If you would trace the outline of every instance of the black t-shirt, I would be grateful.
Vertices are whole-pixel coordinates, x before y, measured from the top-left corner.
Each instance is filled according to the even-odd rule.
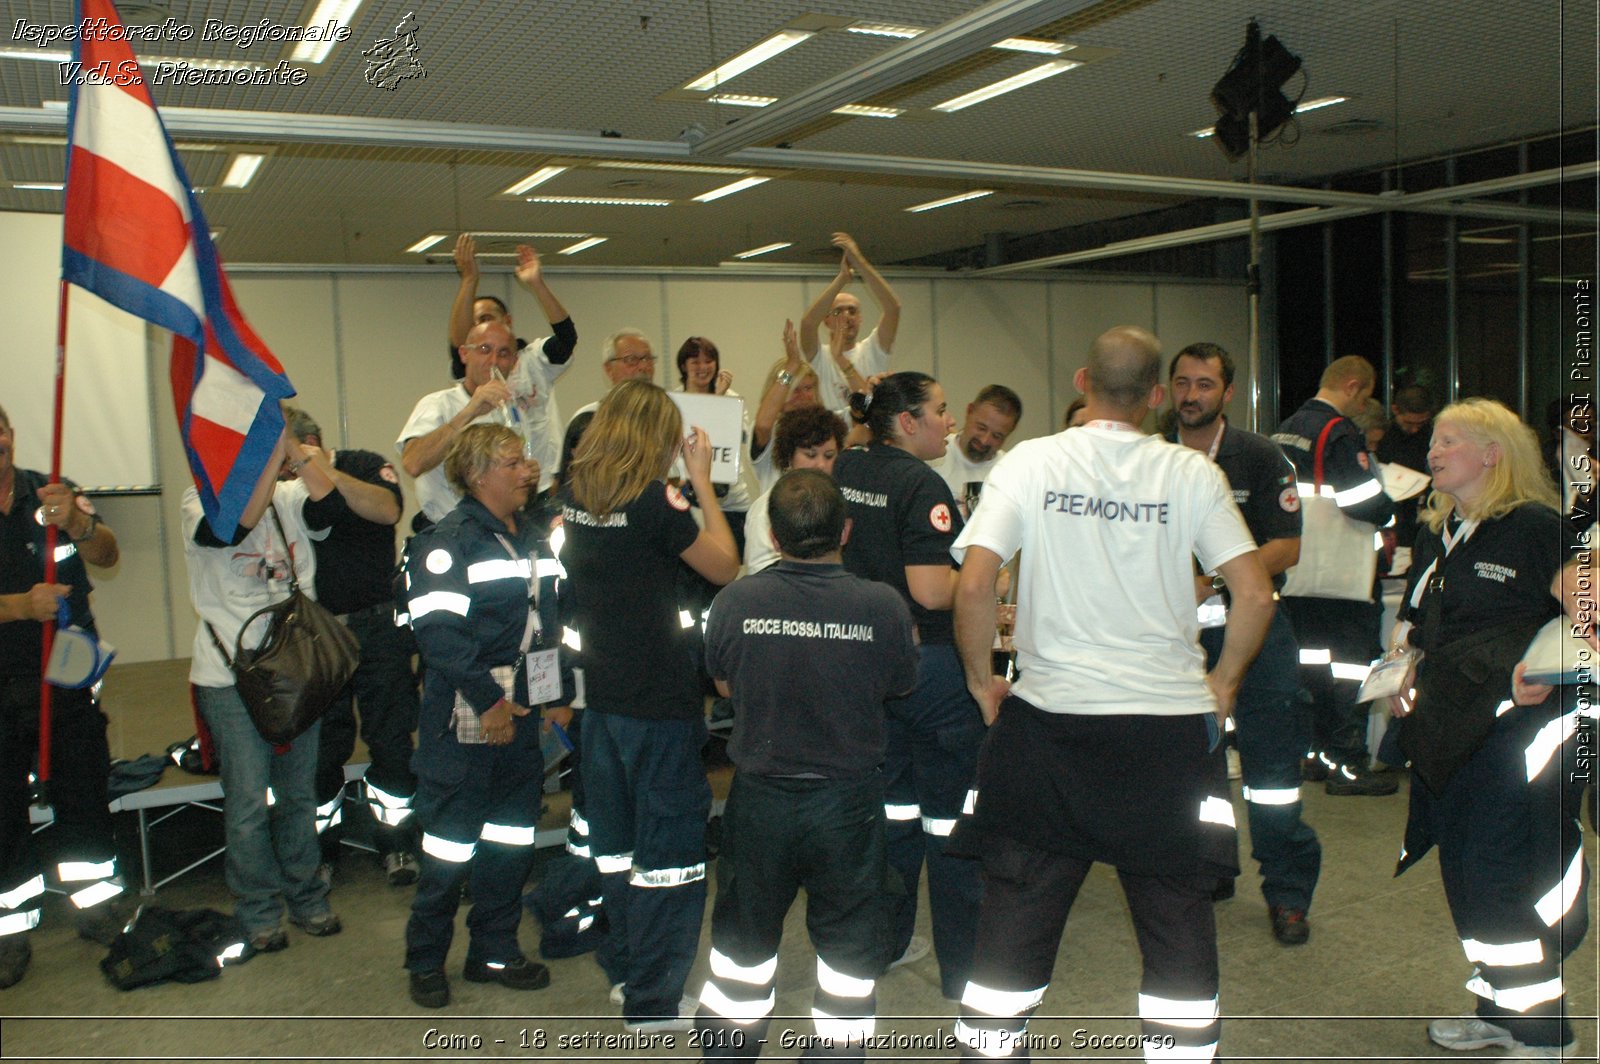
[[[1397,427],[1391,427],[1379,442],[1375,455],[1381,462],[1399,464],[1420,472],[1428,473],[1427,454],[1431,445],[1433,425],[1431,420],[1416,433],[1410,434]],[[1417,537],[1419,504],[1428,493],[1424,492],[1396,503],[1395,530],[1397,544],[1401,546],[1413,546]]]
[[[1338,421],[1328,433],[1323,450],[1323,482],[1339,493],[1338,505],[1345,516],[1380,527],[1388,523],[1394,512],[1394,505],[1377,480],[1372,457],[1367,451],[1364,433],[1326,402],[1313,398],[1282,424],[1271,438],[1294,465],[1299,483],[1314,484],[1316,442],[1331,421]]]
[[[46,529],[37,516],[40,506],[37,490],[50,481],[44,473],[19,468],[14,470],[14,498],[10,514],[0,514],[0,594],[25,593],[44,580]],[[0,624],[0,677],[36,677],[40,675],[43,624],[29,619]],[[95,627],[89,604],[90,581],[84,562],[65,530],[58,530],[57,542],[58,559],[55,582],[72,587],[67,599],[72,623],[92,631]],[[76,491],[76,485],[64,478],[62,483]],[[87,498],[78,496],[80,508],[87,505]]]
[[[334,614],[345,614],[392,601],[395,558],[395,526],[370,521],[355,513],[337,489],[318,501],[307,501],[302,511],[316,550],[316,599]],[[335,453],[334,466],[339,471],[355,479],[387,488],[403,506],[398,478],[390,462],[378,454],[362,450],[342,450]]]
[[[857,778],[873,773],[885,755],[884,699],[907,692],[916,682],[917,660],[909,612],[898,595],[880,583],[859,579],[838,565],[783,560],[722,590],[713,603],[706,633],[706,666],[712,677],[728,681],[737,713],[728,752],[740,771],[761,775]]]
[[[1559,614],[1560,606],[1549,590],[1567,554],[1562,518],[1549,507],[1528,502],[1502,517],[1484,521],[1446,557],[1442,537],[1423,526],[1419,531],[1401,616],[1414,623],[1408,640],[1415,646],[1427,649],[1422,630],[1430,595],[1442,594],[1439,639],[1441,647],[1483,629],[1524,618],[1542,622]],[[1417,608],[1411,607],[1415,587],[1426,575],[1442,579],[1442,589],[1426,591]]]
[[[592,709],[645,719],[690,719],[703,713],[699,682],[700,618],[678,594],[681,553],[693,544],[699,533],[688,502],[676,488],[656,479],[629,505],[602,518],[578,507],[567,486],[561,490],[563,545],[559,555],[570,582],[571,627],[578,637],[575,665],[583,669],[587,705]]]
[[[864,448],[853,448],[840,454],[833,474],[846,500],[854,526],[843,552],[844,566],[857,576],[886,583],[897,589],[907,603],[924,644],[951,644],[954,640],[951,610],[926,610],[911,597],[905,574],[906,566],[933,565],[955,566],[949,551],[964,525],[947,484],[934,469],[902,448],[876,443]]]

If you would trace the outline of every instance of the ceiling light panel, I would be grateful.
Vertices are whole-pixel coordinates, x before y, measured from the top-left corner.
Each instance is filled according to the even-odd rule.
[[[600,160],[588,164],[596,168],[626,170],[741,175],[748,174],[748,170],[744,168],[708,165]]]
[[[501,195],[519,196],[565,172],[569,167],[552,165],[543,167],[527,176],[505,189]]]
[[[558,254],[570,256],[606,242],[608,238],[592,236],[559,250]]]
[[[753,176],[744,178],[694,197],[695,202],[707,203],[767,182],[771,178]]]
[[[221,182],[222,186],[227,188],[240,189],[247,187],[265,160],[265,155],[253,153],[238,153],[233,156],[228,169]]]
[[[979,189],[905,208],[908,213],[918,213],[957,204],[992,195],[994,190],[990,189]]]
[[[793,246],[793,242],[786,241],[773,243],[754,248],[735,254],[734,258],[740,260],[747,260]]]
[[[670,200],[623,197],[555,196],[536,195],[524,197],[525,202],[556,205],[664,207],[672,205]]]
[[[445,233],[431,233],[404,250],[406,254],[420,254],[425,252],[447,238]]]
[[[777,56],[814,36],[811,31],[783,30],[766,38],[755,45],[687,84],[685,88],[694,91],[712,91],[741,74]]]
[[[362,5],[363,0],[321,0],[305,23],[307,27],[325,28],[330,22],[347,29]],[[291,62],[323,63],[338,41],[328,39],[319,41],[302,40],[295,44],[289,56]]]
[[[1049,62],[935,105],[934,110],[947,113],[955,112],[1036,83],[1040,81],[1074,69],[1082,64],[1069,60],[1058,60]]]

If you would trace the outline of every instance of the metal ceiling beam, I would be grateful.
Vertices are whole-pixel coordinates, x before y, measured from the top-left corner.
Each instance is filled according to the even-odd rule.
[[[720,156],[757,143],[773,141],[845,104],[859,103],[982,51],[1002,39],[1021,35],[1090,6],[1097,0],[995,0],[984,6],[919,35],[743,118],[706,138],[693,149],[697,156]]]
[[[1380,211],[1416,211],[1423,213],[1510,219],[1512,211],[1519,215],[1514,220],[1547,223],[1558,221],[1568,225],[1593,224],[1597,217],[1589,212],[1572,212],[1502,203],[1477,203],[1471,198],[1599,176],[1600,162],[1586,163],[1414,193],[1387,192],[1371,198],[1375,205],[1292,210],[1264,216],[1259,223],[1263,232],[1343,220]],[[1247,236],[1250,223],[1248,218],[1112,243],[1095,248],[1026,260],[972,271],[971,276],[990,277],[1084,263],[1169,248]],[[1277,199],[1275,193],[1262,199]]]

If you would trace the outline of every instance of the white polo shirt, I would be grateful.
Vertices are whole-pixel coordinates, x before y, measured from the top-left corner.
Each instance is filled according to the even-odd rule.
[[[1204,655],[1198,643],[1193,556],[1208,570],[1256,548],[1220,471],[1204,454],[1131,430],[1085,427],[1019,443],[988,475],[980,505],[951,550],[960,559],[968,547],[981,545],[1004,559],[1021,550],[1015,643],[1021,675],[1014,692],[1045,711],[1090,714],[1138,713],[1176,715],[1214,711],[1216,702],[1204,682]]]

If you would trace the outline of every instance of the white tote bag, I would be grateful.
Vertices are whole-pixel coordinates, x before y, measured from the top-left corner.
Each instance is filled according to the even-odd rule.
[[[1334,599],[1361,602],[1371,602],[1377,559],[1373,524],[1346,517],[1330,493],[1324,494],[1324,452],[1329,431],[1342,418],[1335,418],[1326,425],[1318,437],[1314,454],[1314,479],[1312,493],[1301,495],[1302,533],[1298,563],[1286,571],[1282,596]]]

